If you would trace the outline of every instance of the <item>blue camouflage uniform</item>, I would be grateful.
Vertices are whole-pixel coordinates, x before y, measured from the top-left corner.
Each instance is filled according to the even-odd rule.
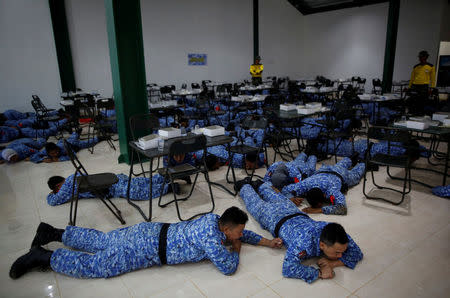
[[[357,164],[352,170],[348,170],[351,166],[351,160],[346,157],[335,165],[324,165],[313,175],[298,183],[289,185],[283,188],[282,192],[286,197],[300,196],[307,193],[310,190],[314,188],[320,188],[330,202],[332,204],[322,207],[323,214],[347,215],[347,209],[345,195],[341,192],[342,184],[341,180],[339,177],[329,173],[322,173],[320,172],[327,171],[335,172],[341,175],[348,187],[355,185],[358,183],[364,174],[366,164],[362,163]]]
[[[38,152],[45,144],[46,140],[41,138],[36,140],[35,140],[31,138],[22,138],[20,139],[16,139],[6,146],[7,149],[12,149],[16,152],[19,157],[19,161],[27,158]],[[4,159],[1,156],[1,151],[0,154],[0,159]]]
[[[93,139],[87,140],[80,140],[78,133],[74,132],[67,138],[67,142],[71,145],[75,152],[80,150],[91,147],[98,143],[98,138],[94,137]],[[33,163],[38,163],[42,162],[45,158],[49,158],[45,147],[42,151],[38,152],[32,156],[31,155],[30,161],[35,162]],[[71,160],[67,153],[64,146],[63,140],[58,140],[57,146],[60,150],[59,161],[66,161]]]
[[[24,113],[14,110],[10,109],[3,112],[3,116],[4,115],[6,119],[11,120],[17,120],[24,119],[30,116],[34,115],[34,113]]]
[[[7,126],[14,127],[18,127],[22,128],[27,127],[32,127],[33,125],[36,121],[36,117],[33,116],[28,118],[15,120],[9,120],[5,121],[5,125]]]
[[[316,169],[317,157],[313,155],[308,156],[302,151],[292,162],[283,162],[281,161],[273,163],[268,169],[263,179],[265,182],[271,181],[272,176],[280,164],[284,164],[286,167],[289,174],[289,178],[291,179],[292,183],[296,183],[302,180],[304,176],[309,177],[314,173]]]
[[[60,205],[70,201],[72,195],[73,179],[74,175],[70,175],[64,182],[57,194],[51,193],[47,197],[47,203],[52,206]],[[149,185],[150,181],[149,178],[141,177],[136,177],[131,179],[130,190],[130,200],[149,200]],[[109,195],[113,198],[118,198],[116,197],[126,198],[127,194],[128,176],[119,173],[116,177],[120,180],[109,188]],[[160,197],[161,191],[161,186],[164,180],[162,176],[157,174],[152,177],[152,198],[156,198]],[[89,193],[79,193],[79,198],[94,198],[94,194],[87,192]],[[167,193],[169,185],[166,183],[163,190],[163,195]]]
[[[81,278],[107,278],[143,268],[162,265],[158,252],[159,246],[159,236],[163,223],[144,222],[139,224],[105,233],[93,229],[89,229],[72,226],[68,226],[63,234],[62,239],[64,244],[78,250],[58,249],[52,254],[50,264],[54,271],[74,277]],[[224,274],[228,275],[235,272],[239,263],[239,253],[228,251],[224,245],[226,238],[225,234],[219,230],[219,216],[215,214],[207,214],[195,220],[171,224],[168,229],[166,255],[168,265],[190,262],[197,262],[208,259]],[[262,237],[245,229],[241,241],[255,245],[260,242]]]
[[[62,128],[62,126],[66,124],[68,120],[66,119],[60,119],[57,124],[53,122],[48,123],[49,127],[45,129],[36,129],[32,127],[24,127],[20,130],[22,134],[26,137],[33,138],[37,135],[39,137],[43,138],[47,138],[51,136],[55,136],[58,132],[58,130]]]
[[[319,243],[322,230],[329,222],[315,221],[302,212],[288,199],[281,193],[275,191],[266,183],[259,187],[260,197],[250,185],[244,185],[240,191],[240,195],[244,202],[250,214],[260,223],[261,227],[267,230],[275,237],[274,231],[278,222],[285,217],[297,213],[304,214],[304,216],[297,216],[287,220],[280,228],[278,237],[280,237],[287,249],[283,263],[282,272],[284,277],[293,278],[298,278],[310,283],[318,279],[319,274],[319,270],[311,266],[302,265],[301,262],[312,257],[318,257],[323,254],[319,247]],[[354,269],[357,263],[363,258],[363,254],[360,249],[348,234],[349,243],[347,249],[339,260],[343,262],[349,268]]]
[[[433,194],[442,197],[449,198],[450,196],[450,183],[449,185],[443,186],[438,186],[433,188],[432,191]]]
[[[0,143],[6,143],[18,138],[20,134],[20,130],[17,129],[12,127],[6,126],[0,126]]]

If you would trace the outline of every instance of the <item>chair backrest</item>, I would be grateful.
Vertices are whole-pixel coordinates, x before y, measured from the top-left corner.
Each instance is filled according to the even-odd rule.
[[[144,114],[139,114],[131,116],[129,120],[130,126],[131,135],[133,140],[136,141],[141,137],[151,134],[160,127],[159,120],[156,115],[147,113],[142,113]]]
[[[70,142],[69,144],[65,138],[63,141],[63,143],[64,147],[75,169],[75,174],[76,176],[81,175],[88,175],[88,173],[77,157],[72,148],[70,144]]]
[[[32,95],[32,99],[31,103],[38,117],[46,115],[47,111],[47,109],[44,105],[38,95]]]
[[[181,89],[187,89],[187,85],[188,84],[184,83],[181,85]]]
[[[200,87],[201,89],[200,84],[196,83],[191,83],[191,88],[194,89],[200,89]]]
[[[392,148],[408,148],[405,155],[409,155],[412,151],[408,149],[414,145],[411,141],[411,135],[409,131],[402,129],[395,128],[389,127],[377,126],[369,127],[367,135],[367,148],[369,148],[371,140],[387,141],[387,154],[391,154]]]
[[[114,100],[111,98],[103,98],[98,100],[97,99],[96,106],[97,104],[97,109],[111,110],[114,109],[115,105],[114,104]]]
[[[174,141],[169,147],[169,156],[179,155],[197,151],[202,150],[206,151],[206,143],[207,141],[205,136],[203,135],[196,135],[198,136],[194,136]]]

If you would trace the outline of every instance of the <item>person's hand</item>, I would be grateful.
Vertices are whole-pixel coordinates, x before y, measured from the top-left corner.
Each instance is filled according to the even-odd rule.
[[[311,214],[315,214],[322,213],[322,209],[321,208],[317,208],[307,207],[302,209],[303,212]]]
[[[2,164],[6,162],[5,160],[0,160],[0,164]]]
[[[23,160],[27,161],[30,161],[30,157],[28,157]]]
[[[317,263],[319,267],[323,267],[330,266],[328,267],[333,268],[332,263],[331,261],[327,259],[322,257],[323,258],[320,258],[317,262]]]
[[[43,161],[43,162],[48,163],[50,163],[54,161],[50,158],[45,158]]]
[[[177,155],[174,155],[173,157],[176,162],[177,163],[179,164],[180,163],[184,160],[185,156],[185,154],[181,154]]]
[[[242,242],[239,239],[231,241],[232,248],[233,249],[231,250],[239,253],[241,249]]]
[[[332,279],[334,276],[334,272],[330,266],[322,266],[324,267],[320,267],[319,271],[320,269],[319,277],[323,279]]]
[[[303,200],[303,198],[296,197],[293,197],[289,199],[297,206],[300,206],[302,204]]]
[[[271,240],[270,241],[269,247],[272,248],[281,248],[283,245],[283,241],[279,238],[275,238]]]
[[[58,162],[59,160],[59,158],[57,157],[53,157],[51,158],[52,162]]]

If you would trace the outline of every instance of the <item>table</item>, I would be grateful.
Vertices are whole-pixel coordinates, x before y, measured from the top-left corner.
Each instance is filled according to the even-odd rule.
[[[392,127],[405,130],[412,132],[416,132],[425,134],[429,134],[432,136],[430,140],[430,153],[440,156],[445,159],[444,168],[443,172],[433,169],[424,168],[416,167],[411,167],[411,169],[430,171],[439,174],[443,174],[443,181],[442,186],[446,186],[446,180],[447,176],[450,176],[448,172],[449,168],[450,148],[450,127],[438,126],[430,126],[429,128],[421,130],[407,127],[400,122],[392,124]],[[437,144],[441,141],[447,142],[447,152],[445,153],[437,151]],[[412,179],[410,180],[431,188],[434,187],[423,182]],[[428,162],[433,165],[443,165],[441,164],[434,164],[430,162],[431,155],[428,159]]]
[[[231,97],[231,101],[236,102],[260,102],[264,101],[267,96],[268,95],[253,95],[255,96],[247,95],[241,95],[237,96],[233,96]]]
[[[310,89],[300,89],[300,94],[304,96],[301,97],[307,96],[305,95],[316,96],[319,97],[316,99],[320,100],[324,100],[324,102],[328,101],[329,99],[329,95],[332,94],[338,90],[334,88],[330,89],[321,89],[323,90],[317,89],[316,90]],[[302,98],[302,99],[303,100],[305,98]]]
[[[136,208],[146,221],[151,221],[152,213],[152,192],[153,188],[152,183],[152,178],[150,175],[149,192],[149,216],[147,217],[140,207],[131,201],[129,197],[129,192],[134,163],[134,154],[135,150],[138,154],[141,154],[149,159],[150,168],[149,172],[151,176],[153,172],[153,159],[156,158],[165,156],[169,154],[169,147],[174,141],[195,136],[197,136],[193,133],[189,133],[188,136],[169,139],[164,142],[164,148],[161,152],[157,148],[144,150],[138,147],[134,141],[130,141],[129,145],[131,148],[131,163],[130,167],[128,183],[127,188],[127,200],[129,204]],[[233,138],[225,135],[220,135],[222,136],[210,137],[206,136],[206,147],[211,147],[221,145],[229,144],[233,142]],[[210,183],[219,187],[223,189],[234,196],[234,193],[229,190],[224,186],[218,183],[210,181]]]
[[[398,101],[399,102],[403,102],[403,98],[399,97],[395,94],[390,94],[378,95],[370,94],[370,98],[359,96],[358,97],[360,98],[361,102],[372,103],[373,103],[372,112],[372,116],[374,121],[378,120],[380,115],[380,106],[382,103],[386,103],[390,102],[390,103]]]

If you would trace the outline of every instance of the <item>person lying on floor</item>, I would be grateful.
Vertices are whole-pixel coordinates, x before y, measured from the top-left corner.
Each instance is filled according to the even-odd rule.
[[[315,172],[317,159],[314,155],[307,156],[303,151],[291,162],[283,162],[281,161],[273,163],[268,169],[263,179],[265,182],[270,181],[274,187],[281,191],[284,187],[290,184],[297,183],[302,180],[310,176]]]
[[[348,188],[359,183],[365,172],[365,163],[357,163],[351,170],[352,162],[349,158],[345,157],[335,165],[324,165],[313,175],[298,183],[289,185],[283,188],[282,193],[288,197],[303,197],[307,200],[311,207],[304,208],[302,211],[308,213],[318,213],[340,215],[347,215],[346,199],[344,194]]]
[[[0,114],[0,118],[2,119],[9,120],[19,120],[24,119],[35,116],[35,113],[23,113],[16,110],[10,109],[9,109]]]
[[[199,262],[203,260],[210,260],[220,272],[226,275],[232,274],[237,270],[242,243],[264,246],[275,248],[280,248],[283,242],[278,238],[269,240],[249,230],[244,230],[248,217],[245,212],[236,207],[230,207],[221,216],[214,214],[204,215],[198,219],[170,224],[154,222],[146,222],[104,233],[97,230],[71,226],[67,226],[65,230],[55,228],[45,223],[40,224],[34,237],[30,251],[16,260],[12,265],[9,274],[12,279],[17,279],[35,267],[43,267],[50,268],[56,272],[77,278],[107,278],[133,271],[154,266],[171,265],[190,262]],[[60,242],[76,250],[61,248],[54,251],[46,250],[41,246],[54,241]],[[231,249],[226,248],[229,242]]]
[[[66,178],[59,176],[54,176],[50,177],[47,183],[51,191],[47,196],[47,203],[52,206],[55,206],[63,204],[71,200],[74,175],[74,173]],[[145,177],[135,177],[131,179],[130,186],[130,200],[149,200],[149,187],[150,179]],[[123,174],[117,174],[118,182],[112,185],[109,189],[109,196],[112,198],[127,198],[127,189],[129,177]],[[161,187],[164,180],[162,176],[156,173],[152,178],[152,198],[159,198],[161,193]],[[162,191],[163,195],[173,191],[179,194],[180,188],[179,184],[175,183],[173,186],[166,183]],[[79,198],[95,198],[94,194],[88,192],[86,193],[79,193]]]
[[[36,140],[29,138],[20,138],[22,139],[17,139],[8,144],[5,149],[1,151],[0,156],[0,164],[7,162],[14,163],[26,159],[39,151],[45,144],[46,140],[41,138]]]
[[[446,198],[450,198],[450,183],[449,185],[443,186],[439,186],[432,188],[432,192],[434,195]]]
[[[46,143],[44,150],[37,153],[30,157],[30,161],[37,163],[44,162],[48,163],[62,161],[67,161],[71,158],[68,156],[64,146],[63,140],[59,140],[57,144],[50,142]],[[98,138],[96,137],[90,140],[79,140],[79,134],[74,132],[66,140],[70,145],[74,152],[78,152],[79,150],[91,147],[98,143]]]
[[[4,126],[0,126],[0,143],[6,143],[14,140],[18,138],[19,138],[20,134],[21,134],[19,129],[15,127]]]
[[[363,254],[358,246],[339,224],[313,220],[305,213],[299,211],[297,207],[281,193],[274,190],[267,182],[258,187],[259,195],[248,183],[240,189],[240,196],[243,200],[249,213],[260,223],[261,227],[267,230],[275,237],[280,237],[287,249],[283,263],[282,270],[283,276],[289,278],[298,278],[310,283],[318,279],[329,279],[334,277],[333,267],[344,266],[354,269],[357,263],[363,258]],[[313,257],[320,257],[317,263],[319,268],[303,265],[303,261]]]

